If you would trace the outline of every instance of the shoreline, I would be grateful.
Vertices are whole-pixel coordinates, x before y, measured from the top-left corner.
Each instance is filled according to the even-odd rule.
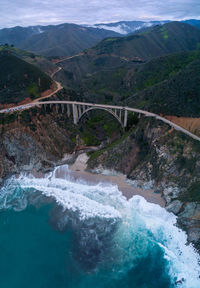
[[[86,153],[81,153],[77,158],[74,164],[69,165],[70,174],[72,175],[75,180],[79,179],[83,179],[91,184],[105,183],[109,184],[110,183],[118,186],[119,191],[121,191],[122,195],[126,197],[127,201],[128,200],[134,196],[137,195],[144,197],[148,202],[152,203],[157,204],[164,208],[165,206],[165,202],[161,195],[154,192],[155,191],[151,189],[145,190],[144,189],[137,187],[139,188],[134,187],[128,183],[127,184],[127,179],[126,175],[121,174],[111,175],[105,175],[97,173],[93,173],[88,171],[86,171],[87,165],[88,155],[87,157]]]
[[[129,180],[126,175],[113,171],[105,170],[112,173],[108,174],[98,173],[94,171],[87,171],[87,164],[88,158],[87,153],[83,152],[76,157],[76,160],[72,159],[71,160],[66,156],[53,168],[59,167],[55,174],[56,178],[60,178],[63,179],[70,174],[75,181],[82,180],[88,184],[86,185],[93,185],[101,183],[116,185],[118,189],[127,200],[131,199],[134,196],[138,195],[143,197],[147,202],[159,205],[160,207],[165,208],[166,206],[166,202],[162,197],[160,193],[155,193],[153,189],[146,189],[138,187],[135,187],[126,181]],[[24,171],[25,175],[31,173],[34,177],[39,178],[43,178],[45,174],[54,170],[49,168],[47,171],[37,171],[33,169],[32,172]],[[1,187],[6,179],[13,175],[18,178],[20,174],[19,172],[13,174],[6,177],[3,182],[0,186]],[[68,165],[68,169],[62,166],[66,164]]]

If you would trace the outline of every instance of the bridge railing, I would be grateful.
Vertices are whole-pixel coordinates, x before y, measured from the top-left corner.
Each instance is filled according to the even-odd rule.
[[[119,121],[123,128],[127,127],[128,112],[132,112],[137,113],[140,115],[144,115],[147,117],[153,117],[169,125],[175,129],[184,133],[185,134],[198,141],[200,141],[200,137],[183,128],[163,117],[154,113],[139,109],[130,107],[101,104],[72,101],[42,101],[40,102],[36,102],[17,106],[0,110],[0,113],[11,113],[17,111],[25,110],[37,106],[39,107],[43,105],[57,105],[61,104],[62,112],[64,112],[63,105],[67,105],[67,114],[70,118],[71,112],[70,106],[72,108],[72,112],[73,116],[74,124],[77,124],[80,119],[87,110],[101,109],[108,111],[110,113]]]

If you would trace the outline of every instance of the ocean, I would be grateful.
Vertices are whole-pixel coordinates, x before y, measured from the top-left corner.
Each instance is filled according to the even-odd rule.
[[[159,206],[148,202],[142,196],[134,196],[128,201],[118,189],[116,185],[105,183],[91,184],[82,179],[74,180],[67,166],[58,167],[52,172],[38,178],[31,174],[23,174],[9,178],[0,190],[0,288],[93,288],[126,288],[130,287],[137,288],[169,288],[173,287],[190,288],[200,288],[200,260],[198,254],[192,246],[187,244],[187,235],[176,226],[176,217]],[[62,169],[66,170],[65,177],[58,178],[57,172]]]

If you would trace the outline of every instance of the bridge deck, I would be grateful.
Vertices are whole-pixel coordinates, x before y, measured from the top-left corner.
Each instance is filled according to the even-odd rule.
[[[148,117],[153,117],[169,125],[174,128],[174,129],[179,131],[198,141],[200,141],[200,137],[192,133],[180,126],[176,124],[157,114],[153,113],[143,110],[135,108],[120,106],[111,105],[99,104],[83,102],[71,101],[43,101],[39,102],[36,102],[13,107],[5,109],[0,110],[0,113],[11,113],[15,111],[26,110],[24,109],[29,109],[35,106],[45,105],[56,104],[62,104],[77,105],[91,107],[95,108],[96,107],[97,109],[100,108],[121,110],[133,112],[137,113],[142,114]]]

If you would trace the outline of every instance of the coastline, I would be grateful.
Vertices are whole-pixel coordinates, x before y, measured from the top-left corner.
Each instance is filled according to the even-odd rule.
[[[77,158],[74,164],[69,165],[70,174],[72,175],[75,180],[78,179],[82,179],[92,184],[103,183],[110,183],[118,186],[119,191],[128,199],[132,198],[134,195],[138,195],[144,197],[148,202],[160,205],[161,207],[165,207],[165,202],[161,195],[154,192],[154,190],[150,189],[146,190],[139,188],[134,187],[128,183],[127,184],[127,179],[126,175],[121,174],[109,175],[105,175],[98,173],[90,172],[86,170],[88,157],[87,157],[86,153],[81,153]]]

